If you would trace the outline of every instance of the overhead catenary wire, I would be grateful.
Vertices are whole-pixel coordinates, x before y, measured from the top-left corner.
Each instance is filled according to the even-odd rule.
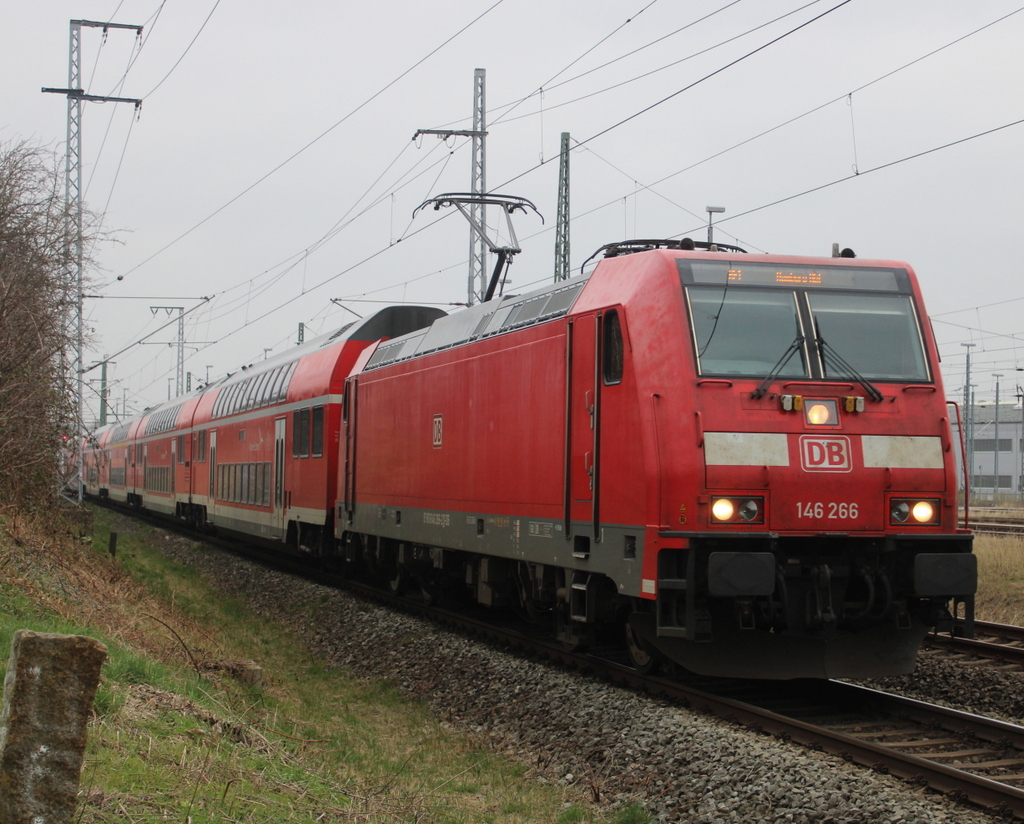
[[[164,246],[164,250],[160,250],[160,251],[164,251],[165,250],[178,241],[182,237],[185,235],[179,235],[179,237],[175,239],[177,240],[170,242],[172,243],[165,247]],[[652,2],[650,3],[648,3],[642,10],[641,8],[641,12],[647,8],[648,8],[654,3]],[[244,328],[249,326],[249,322],[247,318],[247,321],[244,323],[242,328],[244,329]],[[201,223],[193,227],[193,229],[189,229],[188,231],[194,230],[196,228],[204,222],[206,221],[204,220],[205,221],[201,221]],[[272,174],[272,171],[274,171],[277,169],[281,168],[284,164],[282,164],[277,167],[269,173],[268,174]],[[482,15],[482,14],[480,15],[474,19],[474,22],[475,24],[475,20],[479,19]],[[257,183],[262,181],[260,180],[266,179],[266,175],[258,181],[257,182]],[[151,260],[155,255],[150,258],[149,258],[145,261],[143,261],[143,263],[147,262],[147,260]],[[237,198],[232,200],[232,201],[227,204],[228,205],[233,202],[233,200],[237,200],[239,196]],[[497,3],[495,5],[489,8],[493,8],[499,4]],[[226,208],[226,204],[225,207],[221,207],[221,208],[222,209],[217,211],[222,211],[223,208]],[[312,142],[308,144],[307,144],[306,148],[307,147],[312,144]],[[450,38],[449,41],[445,41],[445,42],[449,42],[454,38]],[[393,83],[397,81],[392,81],[392,84],[389,84],[389,86],[394,84]],[[334,125],[339,125],[342,121],[339,121],[339,123]],[[296,157],[296,155],[293,155],[292,158]],[[849,0],[845,0],[845,2],[849,2]],[[357,109],[352,111],[354,112],[354,111],[358,111]],[[502,0],[499,0],[499,2],[502,2]],[[627,23],[629,23],[629,20],[627,20]],[[248,187],[251,189],[252,187],[253,186]],[[247,192],[250,189],[246,189]],[[248,300],[244,302],[248,303]],[[156,253],[159,254],[160,254],[160,252]],[[385,89],[387,88],[389,87],[385,87]],[[317,140],[320,138],[316,138]],[[217,214],[216,212],[213,214]],[[407,227],[407,231],[408,233],[408,229]],[[323,133],[326,134],[327,132]],[[209,216],[212,217],[213,215]],[[419,61],[422,62],[422,61],[423,60]],[[312,141],[315,142],[315,141],[316,140]],[[257,185],[256,184],[252,184],[255,185]],[[398,239],[401,240],[401,238]],[[137,268],[137,267],[138,266],[134,267]],[[369,98],[372,99],[374,98]],[[334,128],[333,126],[332,129]],[[286,163],[288,162],[287,160]],[[188,233],[187,231],[186,234]],[[131,271],[133,270],[128,270]],[[485,11],[484,13],[486,13]],[[470,25],[472,25],[471,23]],[[466,28],[468,28],[467,26]],[[621,26],[620,28],[622,28]],[[323,136],[322,134],[321,136]],[[245,193],[244,191],[243,193]],[[208,217],[207,219],[209,219]],[[141,265],[140,263],[139,265]],[[488,10],[489,12],[489,9]]]
[[[799,193],[797,195],[793,195],[787,198],[785,198],[781,201],[776,201],[772,203],[774,204],[767,204],[757,208],[768,208],[768,206],[773,205],[775,204],[773,203],[783,202],[786,200],[792,199],[792,198],[801,196],[804,194],[812,192],[817,190],[817,188],[813,189],[810,189],[805,192]],[[260,318],[254,318],[251,322],[246,324],[246,326],[248,326],[252,324],[250,323],[255,323]],[[392,285],[382,288],[395,288],[401,284],[392,284]],[[413,282],[413,280],[418,280],[422,278],[416,278],[414,279],[405,281],[403,282],[408,283]],[[873,171],[881,168],[885,168],[885,166],[890,165],[892,164],[885,164],[885,165],[877,167]],[[317,288],[319,287],[316,286],[312,286],[314,287],[310,287],[310,289],[305,291],[312,291]],[[942,147],[937,147],[934,149],[928,151],[937,151],[941,148],[944,148]],[[843,182],[841,181],[835,181],[830,184],[825,184],[828,185],[834,185],[838,182]],[[844,98],[850,93],[845,93],[841,98],[837,98],[840,99]],[[344,274],[348,272],[348,271],[352,271],[352,268],[341,273],[342,274]],[[432,275],[434,273],[431,273],[427,275],[422,276],[424,277],[428,277]],[[593,139],[596,135],[592,135],[589,139]],[[369,260],[373,257],[376,257],[374,256],[369,257],[371,258],[367,258],[364,260]],[[920,153],[919,155],[914,155],[909,157],[913,157],[920,156]],[[389,195],[384,195],[381,197],[387,197],[391,195]],[[355,265],[357,266],[362,264],[362,262],[361,262],[357,264]],[[902,160],[900,161],[894,161],[894,163],[897,162],[903,162]],[[924,58],[922,57],[917,59],[920,60]],[[876,80],[871,82],[877,82],[878,78]],[[734,218],[737,216],[732,216],[730,217]],[[949,145],[956,145],[954,144],[946,144]],[[746,214],[750,212],[747,212],[743,214]],[[968,36],[970,35],[964,35],[966,36],[964,37]],[[912,65],[910,64],[905,64],[908,65]],[[969,138],[964,138],[967,139],[971,139]],[[1007,125],[1011,125],[1013,124],[1009,124]],[[655,185],[657,184],[653,184],[651,185]],[[904,160],[907,159],[906,157]],[[1017,12],[1012,12],[1015,13]],[[991,25],[993,24],[988,24]]]
[[[1024,122],[1023,118],[995,128],[987,130],[885,163],[859,173],[846,176],[776,200],[731,216],[733,219],[811,194],[841,183],[915,159],[1006,129]],[[314,286],[309,291],[313,291],[367,263],[387,251],[388,247],[384,247]],[[263,319],[299,298],[298,294],[284,303],[244,323],[219,338],[222,340]],[[407,284],[431,275],[424,275],[419,277],[407,280]],[[428,227],[424,227],[411,234],[417,234]],[[402,284],[392,284],[390,289]]]
[[[158,83],[147,94],[142,97],[146,98],[152,96],[174,72],[184,59],[198,39],[220,4],[221,0],[215,0],[213,6],[197,32],[177,60]],[[161,4],[161,11],[164,5]]]
[[[136,271],[175,245],[239,200],[301,155],[387,91],[446,46],[504,2],[506,0],[495,0],[495,2],[402,72],[348,112],[336,122],[275,166],[211,213],[153,253],[121,274],[119,280]]]
[[[586,139],[577,143],[580,146],[618,127],[660,104],[665,102],[694,87],[694,86],[774,44],[825,16],[850,2],[850,0],[843,0],[839,4],[809,20],[802,23],[779,36],[706,75],[700,79],[677,91],[657,103],[653,104]],[[551,160],[544,160],[529,169],[505,181],[501,186],[506,186],[545,165]]]
[[[790,125],[891,77],[968,39],[1024,11],[1024,7],[1019,7],[975,29],[894,68],[844,93],[760,132],[662,177],[651,183],[642,185],[644,189],[678,206],[652,188],[676,177]],[[622,196],[617,196],[613,199],[573,216],[573,223],[621,201]],[[591,147],[583,147],[581,141],[574,140],[576,148],[584,148],[632,181],[636,178],[598,155]],[[695,217],[700,217],[683,207],[678,207]],[[752,248],[757,248],[754,244],[744,241]],[[535,166],[530,171],[536,170],[540,166]],[[723,229],[724,233],[729,234],[727,229]]]
[[[779,15],[772,19],[754,26],[738,34],[729,37],[713,45],[692,53],[659,67],[594,91],[583,94],[569,100],[549,106],[549,111],[575,104],[601,95],[647,78],[700,56],[702,56],[784,19],[822,1],[823,0],[812,0],[802,6]],[[501,123],[506,124],[534,116],[532,112],[513,117],[498,117],[493,122],[493,126]],[[577,76],[577,77],[546,88],[548,92],[586,76],[595,69]],[[607,66],[616,61],[610,61]],[[655,40],[652,44],[661,41]]]

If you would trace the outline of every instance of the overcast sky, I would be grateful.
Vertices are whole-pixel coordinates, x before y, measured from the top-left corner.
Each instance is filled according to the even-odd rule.
[[[446,0],[445,4],[387,0],[358,4],[314,0],[285,6],[261,0],[6,3],[0,28],[0,143],[28,140],[65,153],[67,106],[64,96],[39,91],[67,87],[70,19],[143,25],[143,33],[83,28],[81,84],[89,94],[145,99],[139,113],[127,103],[83,103],[82,147],[85,201],[116,239],[99,247],[87,311],[95,343],[85,363],[118,352],[168,321],[162,306],[186,307],[187,371],[211,379],[292,346],[301,321],[309,336],[333,329],[390,301],[465,302],[469,225],[454,211],[412,213],[428,197],[471,187],[469,140],[411,139],[417,129],[471,128],[474,68],[486,68],[488,189],[529,198],[544,216],[516,214],[516,230],[523,249],[511,269],[512,289],[520,291],[552,280],[560,133],[571,133],[571,249],[574,270],[602,244],[630,237],[706,236],[707,205],[724,206],[715,237],[758,252],[828,255],[835,241],[866,258],[905,260],[916,269],[941,347],[948,396],[963,396],[965,342],[973,342],[973,371],[979,400],[992,397],[997,371],[1004,399],[1024,383],[1024,287],[1019,260],[1024,206],[1024,18],[1018,0],[817,0],[554,0]],[[112,359],[112,399],[133,411],[166,399],[175,372],[174,325]]]

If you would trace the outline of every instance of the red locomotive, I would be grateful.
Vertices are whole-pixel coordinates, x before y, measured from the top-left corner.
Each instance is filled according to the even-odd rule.
[[[86,462],[87,491],[176,514],[195,523],[273,539],[370,569],[398,590],[412,584],[430,598],[457,587],[484,605],[507,606],[551,627],[566,644],[585,644],[618,634],[641,669],[664,659],[705,674],[771,678],[880,676],[910,671],[927,629],[952,630],[956,612],[970,632],[977,577],[970,532],[958,528],[953,443],[934,339],[911,267],[894,261],[749,255],[728,246],[699,251],[691,241],[635,241],[611,246],[591,273],[519,296],[498,298],[450,315],[429,309],[396,307],[150,412],[138,421],[97,433]]]

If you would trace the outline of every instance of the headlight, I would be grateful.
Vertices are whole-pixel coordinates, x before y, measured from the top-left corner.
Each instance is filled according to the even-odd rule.
[[[731,497],[713,497],[711,501],[711,522],[716,523],[764,523],[764,497],[733,496]]]
[[[741,520],[749,522],[757,522],[760,514],[760,508],[757,501],[753,499],[746,499],[740,506],[738,511]]]
[[[729,498],[720,498],[715,500],[712,506],[712,515],[715,520],[724,522],[732,520],[735,513],[735,505]]]
[[[911,518],[918,523],[929,523],[935,520],[935,508],[931,502],[927,501],[918,501],[911,509]]]
[[[938,525],[940,516],[940,501],[936,499],[895,498],[890,501],[890,523],[894,525]]]
[[[817,426],[838,426],[839,420],[837,402],[832,399],[804,399],[805,420],[808,425]]]

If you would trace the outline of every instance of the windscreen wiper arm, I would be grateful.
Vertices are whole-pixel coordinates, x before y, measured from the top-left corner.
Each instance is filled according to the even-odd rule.
[[[794,353],[804,344],[805,336],[801,334],[797,336],[785,351],[772,369],[760,383],[750,396],[754,399],[759,399],[765,395],[772,382],[777,378],[779,374],[789,361]]]
[[[816,342],[826,367],[831,366],[839,371],[843,372],[845,377],[851,378],[861,385],[870,398],[876,402],[881,402],[884,398],[883,394],[867,379],[863,376],[828,344],[821,336],[819,331]]]

